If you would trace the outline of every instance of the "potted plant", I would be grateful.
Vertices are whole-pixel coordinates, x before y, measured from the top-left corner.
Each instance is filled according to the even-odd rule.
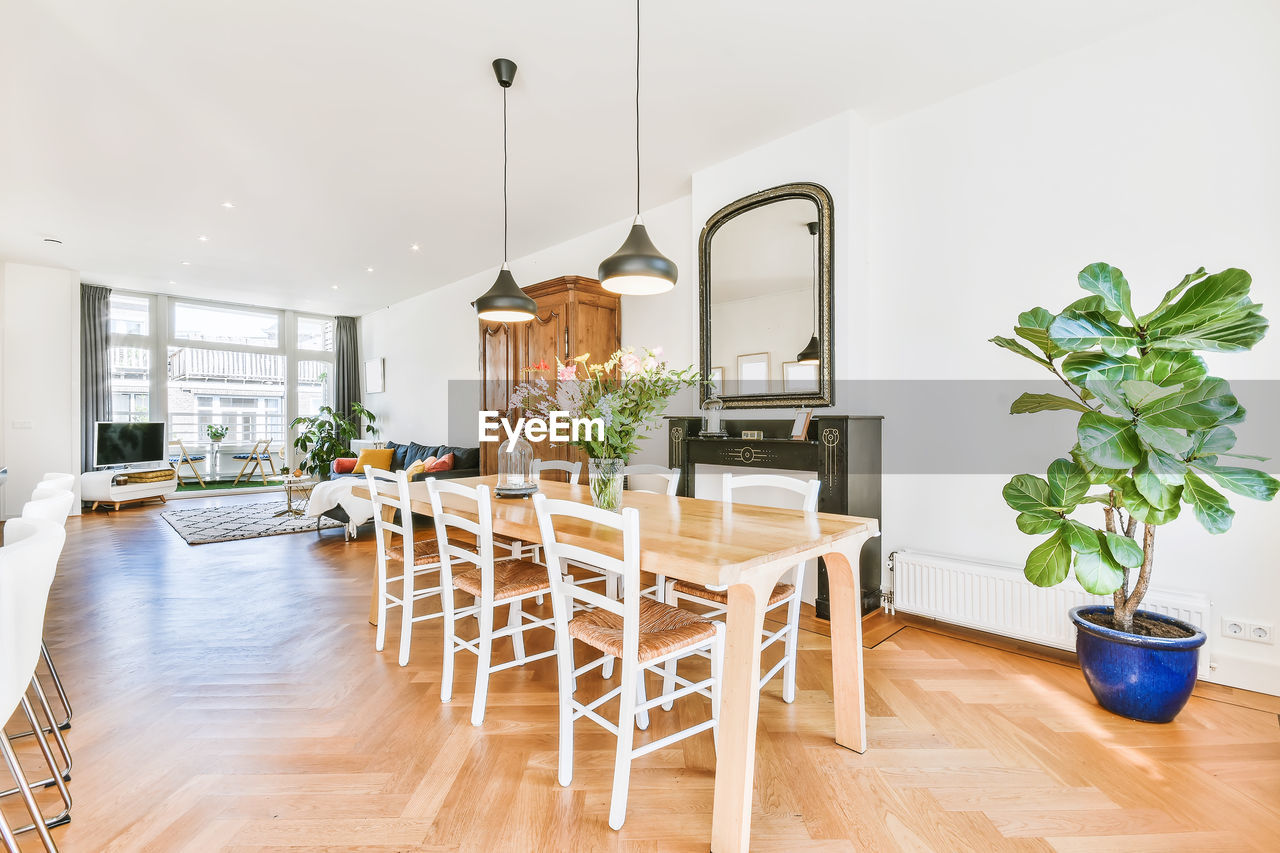
[[[603,437],[584,430],[573,443],[588,455],[589,484],[594,506],[617,511],[620,507],[623,481],[622,472],[647,427],[681,388],[696,385],[699,377],[694,367],[672,370],[661,359],[661,348],[638,352],[633,348],[623,348],[614,353],[604,363],[588,364],[589,354],[583,354],[566,363],[557,361],[557,386],[553,389],[548,378],[540,376],[517,385],[511,399],[512,406],[524,409],[527,413],[549,419],[553,411],[563,412],[571,418],[600,418],[605,426]]]
[[[1185,622],[1138,609],[1151,583],[1158,528],[1177,520],[1184,505],[1211,535],[1229,530],[1234,513],[1221,489],[1258,500],[1272,500],[1280,483],[1264,472],[1235,464],[1231,459],[1264,459],[1232,452],[1237,438],[1231,427],[1246,418],[1227,381],[1211,375],[1200,352],[1247,352],[1264,337],[1269,323],[1249,297],[1251,278],[1244,270],[1229,269],[1208,276],[1203,268],[1183,278],[1151,311],[1139,315],[1132,306],[1130,286],[1119,269],[1098,262],[1079,272],[1079,285],[1090,294],[1055,314],[1039,306],[1019,315],[1014,337],[994,337],[990,341],[1044,367],[1067,386],[1069,395],[1025,393],[1011,405],[1013,415],[1059,409],[1079,413],[1074,447],[1049,465],[1045,478],[1019,473],[1004,487],[1003,495],[1023,533],[1045,537],[1027,556],[1024,575],[1033,583],[1046,588],[1064,582],[1071,570],[1088,593],[1112,596],[1112,604],[1072,608],[1080,665],[1098,702],[1110,711],[1138,720],[1167,723],[1183,708],[1193,689],[1204,632]],[[1101,509],[1101,527],[1073,516],[1090,503]]]
[[[349,452],[350,442],[360,436],[358,421],[363,419],[372,431],[377,417],[356,401],[350,405],[350,415],[342,415],[329,406],[322,406],[315,416],[295,418],[289,426],[299,431],[293,443],[294,449],[302,456],[296,468],[322,479],[327,479],[333,460]]]
[[[206,427],[206,432],[211,442],[215,445],[220,444],[225,438],[228,432],[228,426],[220,424],[208,424]]]

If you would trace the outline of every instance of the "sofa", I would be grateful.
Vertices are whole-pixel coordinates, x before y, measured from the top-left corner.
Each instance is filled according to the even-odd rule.
[[[417,482],[431,477],[439,479],[451,479],[480,476],[480,457],[479,448],[468,448],[444,445],[421,445],[415,442],[404,444],[386,442],[383,446],[393,450],[391,471],[403,471],[415,462],[433,457],[440,458],[450,453],[454,453],[454,466],[451,470],[429,473],[416,473],[410,480]],[[351,517],[342,506],[334,506],[316,514],[320,517],[331,518],[345,525],[348,537],[352,532]],[[331,463],[329,480],[337,480],[350,478],[363,479],[364,473],[336,473]],[[352,442],[354,452],[372,446],[372,442]]]

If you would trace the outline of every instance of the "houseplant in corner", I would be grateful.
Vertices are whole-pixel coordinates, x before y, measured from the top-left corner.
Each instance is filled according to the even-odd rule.
[[[368,423],[371,434],[375,434],[376,416],[358,402],[352,402],[349,416],[338,413],[331,406],[321,406],[316,416],[294,418],[289,427],[300,430],[292,445],[301,457],[296,467],[321,479],[327,479],[332,461],[346,454],[353,439],[359,438],[358,419]]]
[[[524,381],[514,391],[510,402],[527,413],[550,420],[552,412],[563,412],[570,418],[600,419],[604,426],[603,436],[584,429],[570,442],[584,451],[589,459],[589,484],[594,506],[612,510],[620,509],[624,468],[653,419],[664,410],[667,403],[680,389],[697,385],[698,373],[692,366],[678,370],[669,369],[661,357],[661,349],[637,351],[633,348],[623,348],[614,353],[604,363],[588,364],[589,353],[565,363],[557,361],[557,382],[553,389],[548,378],[540,376]]]
[[[1210,375],[1200,352],[1240,352],[1249,350],[1265,336],[1269,323],[1249,297],[1250,275],[1236,268],[1209,275],[1201,268],[1168,291],[1153,310],[1139,315],[1132,306],[1130,286],[1119,269],[1098,262],[1079,272],[1079,285],[1090,294],[1055,314],[1039,306],[1019,315],[1015,337],[992,337],[991,342],[1041,365],[1066,385],[1069,395],[1023,393],[1011,406],[1013,415],[1060,409],[1079,413],[1076,442],[1067,456],[1051,462],[1045,478],[1019,473],[1003,488],[1004,501],[1018,513],[1016,524],[1026,534],[1045,537],[1028,555],[1024,573],[1031,582],[1046,588],[1064,581],[1072,570],[1086,592],[1112,596],[1112,604],[1072,608],[1080,664],[1094,696],[1107,710],[1138,720],[1164,723],[1174,718],[1191,695],[1204,633],[1190,624],[1138,608],[1151,583],[1158,528],[1177,520],[1184,505],[1211,535],[1229,530],[1234,513],[1221,489],[1264,501],[1274,498],[1280,483],[1268,474],[1229,460],[1263,458],[1233,453],[1236,437],[1231,427],[1246,418],[1227,381]],[[1099,505],[1102,527],[1072,517],[1090,503]]]

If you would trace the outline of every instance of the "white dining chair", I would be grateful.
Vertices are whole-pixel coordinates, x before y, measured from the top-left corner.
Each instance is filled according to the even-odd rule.
[[[569,786],[573,775],[573,722],[584,716],[617,736],[609,825],[618,831],[625,821],[631,763],[634,759],[709,729],[713,731],[718,726],[725,631],[723,624],[658,602],[641,594],[639,512],[633,507],[618,513],[575,502],[549,499],[538,493],[533,497],[551,583],[559,677],[559,784]],[[710,718],[633,749],[635,727],[647,728],[649,708],[697,693],[711,698]],[[665,679],[663,694],[650,701],[645,695],[644,672],[658,672],[665,663],[700,651],[711,659],[711,677],[695,682],[677,677]],[[622,577],[622,600],[615,600],[571,582],[564,574],[566,561],[594,566]],[[575,700],[578,677],[613,659],[621,660],[621,685],[586,703]],[[620,533],[622,558],[560,539],[564,530],[585,526]],[[574,639],[602,655],[575,668]],[[615,697],[620,700],[616,725],[595,710]],[[592,608],[574,615],[575,601]]]
[[[535,479],[541,479],[541,471],[559,471],[565,473],[568,484],[575,485],[579,483],[582,465],[580,461],[570,462],[559,460],[544,460],[535,458],[530,465],[531,476]]]
[[[53,523],[38,519],[12,519],[5,525],[5,544],[0,549],[0,712],[6,720],[20,706],[35,732],[42,728],[26,695],[28,688],[37,689],[37,698],[42,696],[35,677],[49,592],[65,537],[65,531]],[[12,827],[0,813],[0,836],[9,850],[18,851],[17,835],[34,830],[46,850],[57,851],[49,831],[49,825],[64,822],[69,818],[71,799],[44,735],[36,736],[42,755],[51,772],[50,782],[56,785],[64,804],[63,813],[53,818],[44,818],[8,736],[0,735],[0,752],[17,786],[10,791],[0,792],[0,796],[18,793],[31,819],[30,825]],[[52,724],[52,716],[45,701],[43,709]]]
[[[74,491],[76,478],[73,474],[67,473],[52,472],[44,474],[40,482],[36,487],[48,486],[67,491]]]
[[[623,470],[624,486],[629,490],[671,496],[676,496],[682,471],[678,468],[668,468],[663,466],[650,464],[635,464],[625,466]],[[661,491],[647,488],[639,488],[640,485],[653,485],[648,481],[652,478],[660,479],[664,485]],[[639,484],[632,478],[641,478]]]
[[[553,630],[553,618],[541,618],[523,612],[523,602],[546,594],[550,589],[547,567],[518,556],[495,561],[491,495],[487,486],[468,487],[452,481],[429,478],[427,482],[440,557],[444,632],[444,663],[441,678],[441,702],[449,702],[452,697],[455,652],[465,649],[478,655],[471,721],[476,727],[483,723],[491,674],[555,655],[555,650],[526,655],[523,633],[534,628]],[[510,636],[515,654],[513,660],[499,664],[492,664],[493,640]],[[477,619],[479,635],[475,640],[465,640],[457,634],[457,621],[473,617]],[[506,628],[493,630],[494,611],[504,604],[509,608]],[[459,609],[454,601],[454,590],[473,596],[474,604]]]
[[[788,703],[794,702],[800,606],[803,590],[806,561],[799,561],[793,569],[791,583],[778,582],[766,603],[766,613],[783,607],[787,608],[785,626],[775,631],[763,629],[761,651],[778,642],[785,642],[783,658],[759,679],[760,689],[780,671],[784,671],[783,700]],[[734,491],[741,489],[765,489],[798,495],[803,512],[816,511],[820,487],[819,479],[804,481],[781,475],[735,475],[726,472],[723,476],[722,500],[727,504],[734,504]],[[678,606],[681,599],[704,607],[703,616],[724,618],[728,608],[728,589],[711,588],[684,581],[668,581],[666,602]],[[669,665],[668,675],[674,676],[676,665],[674,661]]]
[[[375,550],[378,593],[378,621],[375,639],[375,650],[384,650],[388,612],[394,607],[401,607],[401,625],[398,663],[405,667],[410,659],[412,628],[415,623],[443,617],[443,611],[415,615],[417,602],[440,595],[442,587],[439,579],[440,559],[435,537],[415,538],[413,514],[410,508],[409,479],[406,471],[392,472],[365,466],[365,474],[373,506],[373,519],[375,527]],[[389,565],[392,561],[400,564],[400,574],[391,577]],[[391,509],[399,512],[399,522],[383,517],[393,515]],[[420,580],[437,573],[435,582]],[[400,583],[400,594],[396,595],[393,591],[395,583]],[[399,545],[394,544],[394,536],[399,536]]]

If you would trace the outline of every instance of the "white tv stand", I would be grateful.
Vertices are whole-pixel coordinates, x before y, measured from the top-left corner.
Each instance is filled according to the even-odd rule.
[[[172,466],[160,463],[154,463],[150,465],[131,468],[121,468],[84,472],[81,476],[81,500],[85,503],[92,502],[91,510],[95,510],[101,505],[112,505],[118,510],[122,504],[159,498],[163,502],[176,491],[178,483],[176,476],[167,480],[123,485],[113,485],[112,480],[120,474],[141,473],[156,471],[173,471]]]

